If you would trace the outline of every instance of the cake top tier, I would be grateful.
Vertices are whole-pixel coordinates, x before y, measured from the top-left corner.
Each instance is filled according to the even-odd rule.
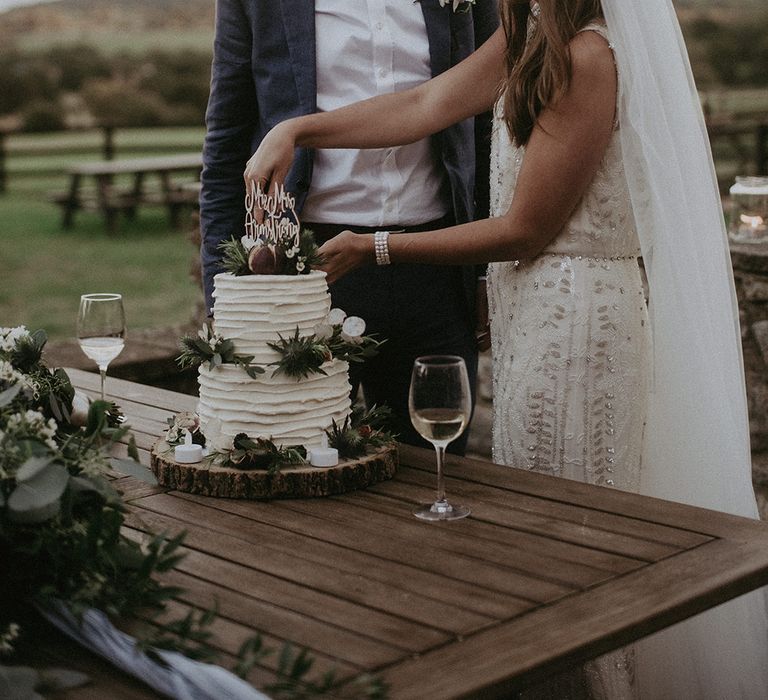
[[[279,335],[286,337],[294,334],[298,327],[300,336],[310,336],[319,324],[323,323],[330,309],[331,302],[325,272],[313,270],[310,274],[294,275],[251,275],[237,276],[227,273],[220,273],[214,277],[214,327],[217,334],[234,342],[236,352],[254,356],[254,364],[266,363],[276,360],[279,356],[266,346],[268,342],[276,342]]]

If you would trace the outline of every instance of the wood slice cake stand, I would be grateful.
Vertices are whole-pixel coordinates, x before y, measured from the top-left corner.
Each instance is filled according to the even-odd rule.
[[[207,466],[205,462],[185,464],[173,460],[173,448],[160,439],[151,449],[151,467],[160,485],[175,490],[207,496],[246,499],[306,498],[336,495],[359,489],[392,478],[398,463],[398,453],[396,445],[386,446],[362,457],[344,461],[333,467],[291,466],[282,467],[278,474],[268,474],[264,469],[251,469],[243,470],[229,467]]]

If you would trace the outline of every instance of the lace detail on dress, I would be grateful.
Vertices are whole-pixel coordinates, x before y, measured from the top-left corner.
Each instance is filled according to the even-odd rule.
[[[638,262],[639,246],[623,164],[619,133],[616,129],[591,185],[561,233],[535,259],[491,264],[487,273],[492,342],[494,407],[493,456],[498,463],[629,491],[638,491],[650,361],[647,310]],[[616,700],[635,697],[633,653],[631,646],[593,660],[522,694],[522,698],[591,698]],[[509,209],[526,150],[511,143],[498,103],[495,112],[491,152],[491,216],[501,216]],[[605,35],[603,25],[585,27]]]

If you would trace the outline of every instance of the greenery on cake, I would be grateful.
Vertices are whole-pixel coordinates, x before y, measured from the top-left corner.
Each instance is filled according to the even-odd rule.
[[[311,373],[327,374],[321,365],[334,359],[350,362],[361,362],[377,354],[380,342],[369,336],[351,337],[344,334],[340,325],[331,328],[329,337],[316,334],[300,337],[298,327],[293,335],[286,338],[280,335],[277,342],[266,344],[281,355],[280,359],[272,364],[276,365],[273,375],[283,374],[298,379],[307,378]]]
[[[233,341],[219,336],[208,324],[204,324],[196,336],[186,336],[180,340],[182,352],[177,358],[177,362],[181,368],[194,367],[206,363],[210,371],[224,364],[234,364],[240,366],[250,377],[255,379],[258,375],[264,373],[264,368],[259,365],[251,364],[255,356],[236,353]]]
[[[369,410],[362,405],[355,405],[350,413],[341,425],[333,420],[331,427],[326,431],[329,446],[337,449],[341,458],[352,459],[366,454],[369,449],[375,449],[394,443],[397,437],[385,428],[391,421],[391,409],[387,406],[372,406]]]
[[[378,341],[372,336],[364,336],[365,323],[359,317],[347,317],[340,309],[332,309],[323,323],[316,327],[315,332],[307,336],[301,336],[298,327],[292,335],[284,337],[278,333],[278,341],[267,343],[268,347],[279,354],[280,358],[266,366],[273,367],[272,376],[283,375],[297,379],[305,379],[312,373],[327,374],[322,365],[334,359],[358,363],[376,355],[379,347],[384,341]],[[240,366],[252,379],[264,373],[267,368],[252,363],[254,355],[237,354],[232,340],[220,337],[206,323],[196,336],[187,336],[181,339],[181,352],[176,361],[183,368],[207,364],[211,371],[224,364],[234,364]]]
[[[308,229],[302,229],[298,237],[298,245],[295,245],[294,235],[286,235],[279,237],[276,243],[266,243],[248,236],[223,241],[219,246],[222,254],[221,267],[224,271],[237,276],[256,274],[285,275],[309,274],[313,269],[322,264],[322,258],[312,232]]]
[[[176,650],[191,658],[219,661],[210,627],[217,617],[216,610],[193,610],[180,619],[153,624],[166,614],[168,602],[184,590],[160,583],[157,578],[179,564],[184,532],[174,537],[149,532],[140,542],[123,534],[127,507],[109,479],[112,469],[156,484],[154,477],[138,460],[137,449],[118,407],[109,401],[91,401],[74,389],[65,371],[47,368],[41,358],[47,334],[20,327],[0,329],[0,561],[4,565],[0,583],[0,659],[12,661],[17,648],[35,649],[30,630],[37,627],[38,609],[54,613],[62,607],[78,618],[92,607],[115,619],[139,615],[150,623],[137,639],[137,648],[158,660],[156,649]],[[378,678],[363,674],[342,686],[334,671],[313,678],[313,660],[307,651],[285,644],[279,653],[275,680],[261,689],[275,698],[347,697],[376,699],[386,697],[386,687]],[[0,688],[12,688],[16,697],[38,697],[36,690],[61,690],[88,682],[87,676],[62,669],[36,670],[30,667],[0,664]],[[244,678],[259,661],[276,651],[265,647],[259,634],[242,644],[233,671]],[[299,459],[300,451],[293,448],[278,449],[264,441],[236,441],[242,454],[258,453],[260,460]],[[181,431],[194,428],[195,416],[186,415],[169,426]],[[110,457],[115,444],[128,441],[128,460]]]

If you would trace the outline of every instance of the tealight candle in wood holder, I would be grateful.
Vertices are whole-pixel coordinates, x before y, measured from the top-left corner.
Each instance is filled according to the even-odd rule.
[[[203,455],[203,449],[201,445],[193,444],[192,440],[192,436],[189,430],[185,430],[184,440],[184,444],[176,446],[174,452],[174,458],[176,462],[187,464],[201,462]]]
[[[338,449],[328,447],[327,436],[323,435],[321,447],[313,447],[309,449],[309,460],[311,465],[317,467],[330,467],[335,466],[339,463]]]

